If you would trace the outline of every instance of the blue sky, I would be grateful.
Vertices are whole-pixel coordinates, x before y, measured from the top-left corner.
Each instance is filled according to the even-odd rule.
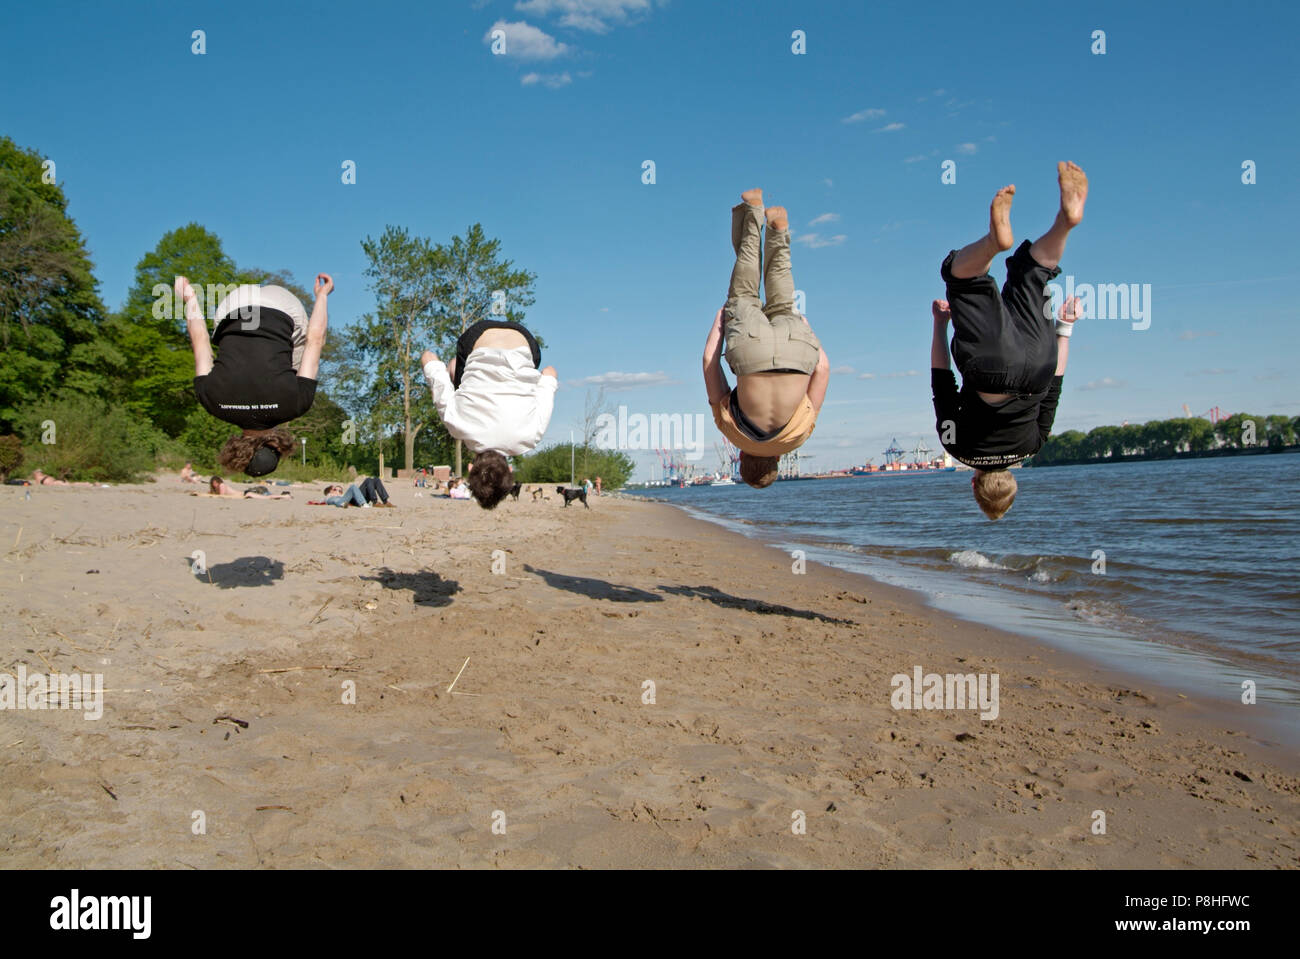
[[[1,40],[0,132],[53,158],[111,308],[121,304],[137,261],[167,231],[194,219],[217,233],[239,265],[291,270],[306,285],[317,270],[333,272],[332,324],[345,324],[374,305],[363,283],[360,240],[394,223],[441,242],[479,220],[515,262],[540,276],[528,322],[544,335],[562,384],[547,442],[567,440],[593,384],[606,383],[608,403],[642,413],[707,412],[699,370],[703,342],[730,275],[729,209],[742,189],[757,185],[792,214],[795,283],[836,370],[806,468],[830,468],[877,459],[889,440],[934,442],[928,385],[929,301],[943,292],[937,269],[944,254],[983,232],[991,193],[1009,181],[1019,188],[1012,216],[1018,238],[1038,236],[1056,209],[1055,161],[1076,160],[1092,180],[1088,212],[1061,265],[1078,282],[1151,284],[1151,328],[1137,332],[1123,319],[1080,322],[1056,425],[1058,430],[1203,412],[1212,406],[1263,414],[1300,412],[1292,370],[1299,310],[1295,302],[1300,94],[1290,46],[1300,14],[1289,4],[1147,4],[880,4],[755,1],[742,5],[691,0],[514,0],[290,4],[228,1],[28,5],[7,9]],[[489,32],[506,30],[506,55],[491,53]],[[357,184],[340,183],[342,161],[356,161]],[[941,184],[942,161],[956,162],[957,183]],[[206,31],[206,55],[190,53],[195,29]],[[1106,31],[1106,54],[1091,53],[1093,30]],[[1257,183],[1241,183],[1243,161],[1255,161]],[[792,53],[792,31],[805,31],[806,54]],[[656,183],[641,183],[644,160],[655,162]]]

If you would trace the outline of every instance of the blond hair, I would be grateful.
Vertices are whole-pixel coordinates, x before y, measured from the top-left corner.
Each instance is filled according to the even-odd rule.
[[[1012,507],[1017,490],[1017,483],[1013,474],[1007,470],[979,472],[974,479],[974,494],[977,504],[990,520],[998,520]]]

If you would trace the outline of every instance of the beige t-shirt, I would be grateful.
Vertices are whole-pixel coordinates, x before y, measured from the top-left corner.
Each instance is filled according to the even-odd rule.
[[[711,406],[716,426],[739,450],[757,456],[779,456],[798,448],[810,437],[815,427],[817,412],[806,394],[788,422],[774,437],[763,441],[754,440],[739,428],[732,417],[729,406],[730,398],[729,394]]]

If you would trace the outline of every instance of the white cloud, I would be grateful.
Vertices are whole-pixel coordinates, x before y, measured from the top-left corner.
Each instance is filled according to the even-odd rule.
[[[833,183],[832,179],[828,178],[824,178],[823,181],[826,187],[831,188],[833,187]]]
[[[906,371],[894,372],[883,374],[881,378],[889,379],[893,379],[911,377],[919,375],[918,370],[908,370]]]
[[[956,145],[956,152],[963,155],[973,155],[978,151],[978,147],[975,143],[969,142],[964,142]]]
[[[840,220],[840,215],[835,213],[827,212],[816,217],[809,222],[809,226],[815,226],[824,223],[832,223]]]
[[[1179,335],[1179,339],[1185,341],[1192,341],[1204,337],[1213,337],[1221,335],[1218,331],[1185,331]]]
[[[823,236],[817,233],[805,233],[796,237],[794,242],[803,244],[813,249],[841,245],[848,239],[846,235]]]
[[[842,123],[848,124],[861,122],[870,119],[875,119],[885,116],[886,110],[875,108],[870,108],[858,112],[842,119]]]
[[[888,132],[894,132],[905,128],[905,124],[898,122],[893,122],[872,131],[873,133]]]
[[[829,372],[833,375],[848,375],[856,372],[852,366],[846,365],[841,365],[832,368]]]
[[[612,371],[571,381],[565,385],[578,386],[601,386],[613,391],[627,390],[646,387],[672,384],[676,382],[671,376],[662,371],[629,373],[616,371]]]
[[[613,26],[629,24],[637,16],[649,13],[652,8],[651,0],[520,0],[514,5],[520,12],[542,16],[560,15],[559,23],[563,26],[600,34],[607,33]]]
[[[924,155],[916,155],[905,158],[903,162],[909,164],[925,161],[928,158]]]
[[[865,372],[860,374],[859,375],[859,379],[867,380],[876,378],[874,373]]]
[[[558,74],[543,74],[531,72],[521,77],[521,84],[525,86],[531,86],[539,83],[551,89],[558,89],[571,83],[573,77],[566,71]]]
[[[567,55],[573,49],[540,29],[522,21],[514,22],[497,20],[484,36],[484,43],[490,46],[493,42],[492,33],[499,30],[505,34],[505,46],[503,56],[527,60],[548,60]]]
[[[1219,368],[1211,368],[1194,371],[1190,371],[1187,375],[1192,376],[1214,376],[1231,374],[1237,372],[1234,370]]]
[[[1080,386],[1079,391],[1091,391],[1103,389],[1117,388],[1121,388],[1127,385],[1125,381],[1121,380],[1117,380],[1110,377],[1106,377],[1099,380],[1095,380]]]

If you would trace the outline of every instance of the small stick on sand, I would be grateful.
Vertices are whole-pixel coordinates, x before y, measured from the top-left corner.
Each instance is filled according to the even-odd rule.
[[[263,805],[255,807],[255,811],[274,810],[278,810],[293,811],[291,807],[284,805]]]
[[[51,674],[55,673],[55,669],[46,657],[38,650],[34,650],[35,654],[42,660]]]
[[[453,688],[463,672],[469,661],[470,657],[467,656],[465,662],[448,688],[446,692],[451,693]]]
[[[17,548],[23,532],[24,527],[20,526],[11,551]]]
[[[313,670],[348,671],[359,671],[359,667],[348,665],[337,666],[323,665],[318,666],[314,665],[307,666],[299,666],[275,668],[258,669],[259,674],[265,674],[282,673],[294,671]]]
[[[321,614],[334,598],[331,595],[321,606],[313,617],[309,622],[309,626],[314,624],[319,618]]]

